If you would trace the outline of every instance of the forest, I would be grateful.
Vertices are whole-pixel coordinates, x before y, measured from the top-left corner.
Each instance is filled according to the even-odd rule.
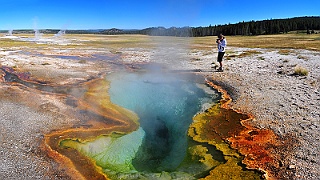
[[[243,35],[247,36],[252,35],[278,34],[283,33],[287,33],[291,31],[303,31],[310,34],[313,33],[317,33],[320,29],[320,16],[312,16],[310,17],[299,17],[284,19],[274,19],[259,21],[240,22],[235,24],[215,25],[214,26],[210,25],[206,27],[184,27],[180,28],[172,27],[167,29],[163,27],[157,27],[144,29],[139,31],[139,34],[153,35],[160,36],[190,36],[194,37],[209,36],[214,36],[221,33],[225,35]]]

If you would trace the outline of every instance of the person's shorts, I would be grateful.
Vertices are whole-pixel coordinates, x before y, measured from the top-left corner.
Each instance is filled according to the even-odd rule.
[[[226,52],[218,52],[218,57],[217,61],[220,62],[222,62],[223,57],[225,53]]]

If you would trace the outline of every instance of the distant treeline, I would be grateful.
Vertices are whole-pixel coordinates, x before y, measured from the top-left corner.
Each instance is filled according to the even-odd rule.
[[[307,33],[315,33],[320,30],[320,16],[313,16],[309,17],[299,17],[284,19],[275,19],[259,21],[241,22],[234,24],[217,25],[204,27],[173,27],[169,28],[159,27],[153,27],[140,30],[120,30],[115,28],[107,30],[100,31],[94,32],[101,34],[139,34],[155,36],[173,36],[184,37],[189,36],[194,37],[209,36],[213,36],[217,35],[221,33],[225,35],[255,35],[274,34],[287,33],[290,31],[304,31]]]
[[[103,31],[97,33],[106,34],[141,34],[155,36],[167,36],[190,37],[213,36],[217,35],[221,33],[225,35],[255,35],[274,34],[287,33],[290,31],[303,31],[310,34],[315,33],[320,30],[320,16],[314,16],[310,17],[299,17],[284,19],[275,19],[259,21],[241,22],[234,24],[219,25],[204,27],[180,27],[182,28],[174,27],[169,28],[159,27],[153,27],[140,30],[122,30],[112,29]]]
[[[139,33],[149,35],[164,36],[191,36],[195,37],[208,36],[213,36],[217,35],[221,33],[225,35],[257,35],[274,34],[287,33],[290,31],[304,31],[309,34],[313,33],[317,33],[320,29],[320,16],[315,17],[300,17],[285,19],[275,19],[259,21],[241,22],[235,24],[217,25],[205,27],[191,27],[177,28],[173,27],[167,29],[162,27],[154,28],[148,28],[140,31]]]
[[[275,19],[259,21],[241,22],[235,24],[231,24],[214,26],[202,27],[192,28],[192,36],[207,36],[216,35],[222,33],[225,35],[256,35],[273,34],[288,33],[289,31],[293,31],[306,30],[307,33],[315,33],[315,30],[320,30],[320,16],[315,17],[300,17],[285,19]]]
[[[153,27],[140,30],[123,30],[115,28],[109,29],[76,30],[65,30],[66,34],[103,34],[107,35],[128,34],[140,34],[154,36],[167,36],[190,37],[213,36],[217,35],[221,33],[225,35],[255,35],[274,34],[287,33],[290,31],[303,31],[309,34],[316,33],[320,30],[320,16],[308,16],[304,17],[299,17],[284,19],[274,19],[258,21],[241,22],[234,24],[217,25],[204,27],[173,27],[169,28],[159,27]],[[59,32],[59,30],[53,29],[45,29],[40,31],[40,33],[49,34],[55,34]],[[34,33],[34,30],[14,30],[13,33]],[[4,31],[0,31],[1,33],[6,32]]]

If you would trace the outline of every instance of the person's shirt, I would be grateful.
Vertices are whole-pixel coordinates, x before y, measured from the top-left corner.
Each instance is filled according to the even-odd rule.
[[[218,43],[218,51],[221,52],[225,52],[225,47],[226,49],[227,42],[225,38],[224,37],[221,41],[220,39],[220,43]]]

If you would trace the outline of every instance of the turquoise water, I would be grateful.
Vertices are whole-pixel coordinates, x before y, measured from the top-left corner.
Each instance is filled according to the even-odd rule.
[[[111,82],[109,93],[112,102],[131,110],[138,114],[140,125],[145,132],[145,136],[140,147],[132,161],[133,166],[137,171],[144,172],[150,172],[173,171],[178,167],[185,158],[188,146],[187,130],[192,121],[193,116],[201,110],[203,104],[208,103],[213,103],[215,95],[207,93],[188,77],[171,73],[163,73],[159,72],[153,73],[146,72],[132,73],[125,72],[121,73],[116,73],[108,75],[107,79]]]

